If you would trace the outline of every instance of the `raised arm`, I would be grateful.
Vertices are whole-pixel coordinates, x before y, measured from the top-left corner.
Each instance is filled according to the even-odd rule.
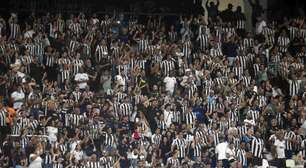
[[[209,0],[206,0],[205,7],[206,5],[206,9],[210,8],[209,7],[208,4]]]
[[[219,0],[217,0],[216,8],[217,6],[217,9],[220,4]]]

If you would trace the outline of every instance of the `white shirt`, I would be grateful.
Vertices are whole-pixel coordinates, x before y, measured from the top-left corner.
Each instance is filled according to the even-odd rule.
[[[49,141],[54,142],[58,141],[57,140],[57,138],[58,128],[50,126],[47,127],[48,138],[49,136]]]
[[[24,33],[24,37],[27,38],[32,38],[34,33],[36,32],[33,30],[28,30],[28,31]]]
[[[226,150],[226,154],[229,155],[228,160],[232,160],[235,159],[236,154],[235,149],[233,149],[227,148]]]
[[[87,82],[89,79],[88,74],[86,73],[77,73],[75,76],[75,81],[80,82],[79,84],[78,82],[78,87],[81,89],[85,89],[87,86]]]
[[[228,143],[226,142],[221,143],[217,144],[216,149],[215,147],[215,152],[218,156],[218,160],[220,160],[227,159],[226,155],[226,151],[228,147]]]
[[[39,155],[36,159],[31,162],[28,168],[42,168],[42,161],[43,161],[41,157]],[[33,157],[38,156],[35,154],[30,154],[30,158]]]
[[[169,128],[172,122],[173,114],[173,112],[171,111],[164,110],[164,122],[165,122],[167,127]]]
[[[82,150],[78,151],[74,150],[72,153],[72,154],[75,158],[77,161],[81,160],[83,156],[83,151]]]
[[[116,74],[115,79],[118,83],[119,85],[123,85],[125,89],[125,83],[126,85],[125,80],[121,75],[117,75]]]
[[[25,95],[23,91],[19,92],[18,91],[14,91],[11,95],[11,97],[14,101],[18,101],[16,102],[14,102],[13,107],[14,109],[18,109],[21,108],[22,104],[23,106],[23,101],[20,100],[23,100],[25,97]]]
[[[274,143],[274,144],[276,147],[277,158],[280,159],[285,158],[285,140],[279,141],[281,140],[277,139],[276,140]]]
[[[77,141],[72,142],[70,146],[71,151],[73,152],[76,148],[76,146],[82,141],[77,140]]]
[[[266,22],[263,20],[261,21],[256,23],[256,34],[261,34],[263,30],[263,28],[267,26]]]
[[[166,87],[166,91],[168,91],[172,93],[174,92],[175,85],[177,82],[175,77],[171,77],[167,76],[168,77],[165,77],[163,82],[165,83]]]

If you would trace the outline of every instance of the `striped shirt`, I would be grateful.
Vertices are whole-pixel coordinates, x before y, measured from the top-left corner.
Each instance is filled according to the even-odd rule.
[[[293,145],[292,140],[295,140],[296,138],[296,134],[292,131],[287,132],[289,131],[285,132],[284,138],[286,142],[285,144],[286,148],[286,150],[293,150]]]
[[[15,39],[19,36],[20,32],[20,28],[18,24],[14,23],[12,23],[9,25],[10,29],[10,37],[11,39]]]
[[[160,134],[153,134],[151,138],[151,142],[156,145],[159,145],[161,141],[162,137],[162,135]]]
[[[216,48],[211,48],[210,51],[210,56],[212,57],[223,56],[223,54],[221,50],[222,49],[218,47]]]
[[[305,160],[306,156],[306,139],[305,139],[301,141],[301,149],[302,155]]]
[[[187,143],[185,139],[174,139],[172,143],[172,146],[175,146],[176,148],[179,152],[178,158],[184,158],[186,153],[186,145]]]
[[[203,148],[202,144],[198,143],[196,143],[195,145],[194,143],[193,150],[193,156],[196,157],[201,157],[202,152],[202,148]]]
[[[76,22],[72,23],[69,25],[70,30],[78,37],[79,37],[82,32],[82,28],[80,24],[81,23],[74,23]]]
[[[288,44],[289,46],[290,40],[289,38],[284,36],[280,36],[279,38],[278,36],[278,41],[277,41],[279,46],[279,50],[282,52],[286,52],[287,50],[287,48]]]
[[[101,62],[103,58],[104,59],[109,59],[108,50],[107,46],[101,45],[97,45],[96,49],[95,50],[95,55],[98,62]]]
[[[240,19],[236,21],[236,29],[244,30],[246,26],[246,21],[241,19]]]
[[[172,42],[176,41],[177,37],[177,32],[173,31],[169,31],[171,32],[168,32],[168,37],[171,42]]]
[[[70,52],[74,52],[78,49],[79,45],[79,42],[75,41],[76,40],[71,40],[69,43],[69,50]]]
[[[100,160],[101,168],[112,168],[113,164],[113,158],[111,157],[106,157],[104,156],[100,158]]]
[[[204,51],[207,49],[208,49],[209,45],[209,36],[205,34],[201,34],[201,36],[200,34],[198,39],[199,41],[199,45],[201,50]]]
[[[245,38],[244,37],[243,42],[245,48],[250,48],[254,46],[254,39],[252,38]]]
[[[264,145],[264,141],[260,138],[253,137],[252,141],[251,142],[251,151],[254,157],[262,158],[263,156]]]
[[[116,140],[115,135],[109,133],[105,133],[104,135],[103,133],[104,145],[107,146],[114,146],[116,144]]]
[[[142,39],[138,41],[138,51],[141,53],[145,52],[148,48],[149,44],[148,40],[146,39]]]
[[[236,156],[238,159],[238,160],[242,165],[243,166],[247,166],[247,164],[246,151],[243,149],[237,149]]]
[[[99,161],[93,162],[95,161],[89,161],[85,162],[85,163],[83,167],[86,168],[101,168],[100,162]]]
[[[122,117],[125,116],[130,116],[132,113],[132,105],[128,103],[121,103],[119,109],[120,107],[120,114]]]
[[[302,81],[300,80],[288,80],[289,86],[289,95],[292,96],[296,96],[298,94],[301,87],[301,85]]]
[[[45,156],[43,158],[44,161],[42,162],[45,164],[52,164],[53,163],[52,159],[52,155],[49,153],[50,154],[45,154]]]
[[[193,126],[194,120],[195,122],[196,117],[193,112],[189,112],[185,114],[185,122],[188,126],[189,125]]]
[[[176,68],[175,67],[174,61],[170,60],[165,60],[161,62],[160,66],[164,76],[169,76],[171,71],[172,71]]]
[[[0,108],[0,126],[2,127],[7,125],[6,121],[7,113],[6,109],[2,108],[1,110]]]
[[[180,163],[178,159],[175,159],[171,157],[167,159],[167,165],[171,165],[169,166],[174,168],[175,167],[179,167],[180,165]]]

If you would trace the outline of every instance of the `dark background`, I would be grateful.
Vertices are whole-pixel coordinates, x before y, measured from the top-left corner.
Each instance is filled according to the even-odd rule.
[[[64,14],[67,13],[77,13],[81,12],[88,13],[113,13],[114,9],[117,12],[130,12],[140,14],[161,14],[168,15],[191,14],[197,10],[198,5],[193,4],[194,0],[6,0],[1,0],[0,11],[3,16],[9,16],[9,12],[17,12],[22,15],[24,13],[28,13],[32,11],[36,11],[36,13],[45,12],[52,12],[50,13],[60,12]],[[266,11],[269,17],[275,19],[281,19],[285,17],[290,17],[300,15],[304,13],[306,8],[306,1],[302,0],[268,0],[268,10]],[[201,0],[195,0],[198,4]],[[225,0],[219,0],[222,1],[227,1]]]

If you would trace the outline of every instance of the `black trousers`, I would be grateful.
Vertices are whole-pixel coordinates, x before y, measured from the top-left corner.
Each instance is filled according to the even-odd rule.
[[[1,126],[0,129],[0,140],[1,144],[2,144],[7,135],[10,134],[10,126]]]

